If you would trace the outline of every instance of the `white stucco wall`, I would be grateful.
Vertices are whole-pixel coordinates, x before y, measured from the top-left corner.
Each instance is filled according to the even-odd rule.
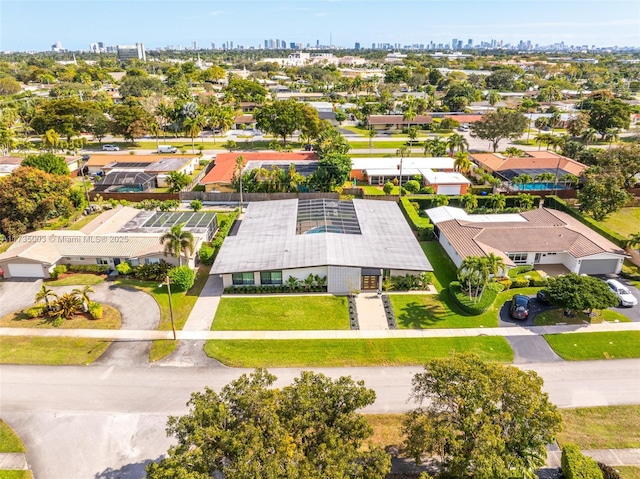
[[[459,267],[463,260],[458,254],[446,237],[441,231],[439,241],[442,246],[447,253],[450,258],[457,267]]]
[[[361,290],[361,268],[356,268],[348,267],[328,266],[328,292],[335,294],[347,294],[352,290]]]

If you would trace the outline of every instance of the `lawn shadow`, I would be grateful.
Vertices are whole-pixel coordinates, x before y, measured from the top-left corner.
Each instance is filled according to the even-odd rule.
[[[437,295],[425,295],[422,302],[413,301],[397,311],[395,311],[397,322],[405,328],[412,329],[421,329],[431,327],[440,323],[448,321],[451,317],[465,314],[458,310],[452,302],[446,288]]]

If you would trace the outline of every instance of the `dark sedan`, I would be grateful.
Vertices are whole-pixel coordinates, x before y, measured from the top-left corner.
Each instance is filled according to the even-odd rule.
[[[515,295],[512,299],[510,310],[510,316],[514,319],[525,320],[529,317],[530,304],[530,300],[527,296],[521,295]]]

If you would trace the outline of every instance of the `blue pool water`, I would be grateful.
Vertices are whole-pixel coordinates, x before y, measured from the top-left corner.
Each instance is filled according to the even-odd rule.
[[[522,185],[523,184],[512,184],[512,188],[516,190],[525,191],[554,190],[554,183],[530,183]],[[568,188],[563,184],[556,184],[555,187],[556,190],[562,190]]]
[[[318,226],[318,227],[311,229],[304,233],[305,234],[316,234],[323,233],[327,232],[340,233],[340,228],[333,226]]]

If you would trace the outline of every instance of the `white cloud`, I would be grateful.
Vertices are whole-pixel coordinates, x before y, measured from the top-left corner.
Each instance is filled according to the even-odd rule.
[[[209,14],[211,16],[216,16],[220,15],[224,13],[224,11],[210,11]]]

